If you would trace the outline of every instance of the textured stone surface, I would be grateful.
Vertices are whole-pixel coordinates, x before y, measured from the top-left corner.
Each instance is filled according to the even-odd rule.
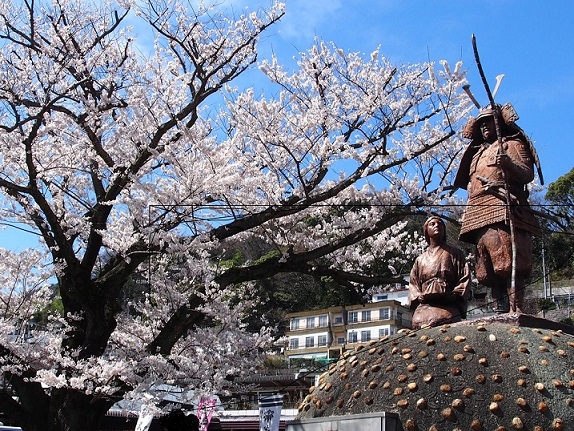
[[[382,339],[345,356],[320,377],[318,386],[313,388],[299,408],[299,417],[304,418],[386,411],[398,413],[405,430],[527,430],[574,430],[574,336],[560,330],[521,326],[529,319],[508,317],[505,322],[499,317],[492,320],[469,322],[413,331],[404,331],[394,336]],[[545,326],[540,322],[534,321],[539,326]]]

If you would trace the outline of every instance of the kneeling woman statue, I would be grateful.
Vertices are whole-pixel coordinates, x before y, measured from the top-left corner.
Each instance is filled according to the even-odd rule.
[[[466,318],[467,304],[471,283],[470,267],[462,251],[446,243],[446,225],[440,217],[432,216],[426,220],[423,226],[423,230],[428,247],[424,253],[417,257],[410,274],[409,291],[409,306],[413,310],[412,327],[416,329],[425,326],[435,326],[446,323],[453,323]]]

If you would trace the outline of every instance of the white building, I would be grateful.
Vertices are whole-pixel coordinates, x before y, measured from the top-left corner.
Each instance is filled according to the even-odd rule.
[[[372,296],[372,302],[377,302],[391,300],[399,301],[398,302],[405,307],[408,307],[409,303],[408,297],[409,293],[409,289],[402,286],[395,289],[387,291],[374,293]]]
[[[369,342],[394,333],[403,328],[410,328],[412,313],[401,301],[394,299],[381,299],[375,302],[344,307],[340,306],[323,309],[288,314],[289,324],[289,329],[286,334],[289,342],[285,353],[289,359],[298,358],[308,358],[329,360],[338,358],[346,349],[354,349],[356,345]]]

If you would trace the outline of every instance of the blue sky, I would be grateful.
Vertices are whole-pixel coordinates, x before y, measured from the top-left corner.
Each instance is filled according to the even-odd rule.
[[[572,121],[574,92],[574,2],[566,0],[548,2],[525,0],[487,0],[481,1],[441,0],[286,0],[286,15],[262,46],[261,58],[270,55],[271,48],[282,62],[289,62],[298,52],[308,50],[316,36],[325,41],[333,41],[342,49],[368,54],[380,45],[382,54],[395,64],[418,63],[445,59],[452,65],[461,59],[468,72],[468,79],[474,94],[482,105],[487,104],[487,97],[476,67],[470,36],[475,35],[483,68],[493,88],[497,74],[505,75],[497,97],[499,103],[511,102],[520,117],[518,123],[534,142],[540,157],[546,186],[574,168],[574,156],[569,127]],[[252,6],[257,2],[249,1]]]
[[[280,23],[269,30],[268,37],[262,42],[259,59],[268,58],[273,50],[282,62],[287,64],[302,51],[306,51],[312,44],[315,37],[335,43],[347,51],[356,51],[368,54],[380,46],[382,54],[397,65],[446,59],[451,65],[462,59],[473,91],[483,105],[487,100],[475,65],[470,36],[475,34],[484,69],[492,86],[497,74],[506,75],[497,97],[498,102],[512,102],[520,117],[518,123],[534,142],[540,157],[546,184],[551,183],[574,167],[574,157],[570,127],[574,110],[571,103],[574,97],[574,3],[570,0],[556,0],[549,2],[526,0],[369,0],[285,0],[287,13]],[[19,249],[35,245],[35,241],[25,240],[20,232],[0,230],[0,246]],[[235,11],[239,11],[247,4],[252,8],[267,4],[272,0],[233,0]],[[258,82],[253,82],[250,86],[258,87]]]

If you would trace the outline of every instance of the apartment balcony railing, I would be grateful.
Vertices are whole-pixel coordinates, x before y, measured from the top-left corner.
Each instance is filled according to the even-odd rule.
[[[410,320],[406,319],[403,317],[397,317],[395,313],[392,313],[387,316],[373,318],[366,320],[356,319],[358,320],[348,321],[345,323],[348,325],[354,325],[367,324],[375,322],[390,321],[394,321],[405,326],[407,326],[402,322],[406,321],[410,324]],[[306,325],[300,325],[297,327],[290,327],[289,332],[314,330],[327,328],[335,326],[343,326],[346,324],[342,321],[337,322],[329,322],[323,325],[316,325],[307,327]]]

